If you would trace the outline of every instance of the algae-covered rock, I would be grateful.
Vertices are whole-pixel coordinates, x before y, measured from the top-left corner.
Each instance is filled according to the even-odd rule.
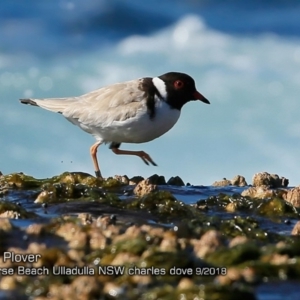
[[[142,181],[137,184],[134,190],[134,194],[138,196],[143,196],[155,191],[159,190],[158,189],[157,185],[151,183],[149,179],[147,179]]]
[[[8,193],[9,187],[8,183],[2,178],[5,176],[1,175],[3,176],[0,176],[0,197],[1,197]]]
[[[155,191],[140,198],[136,199],[128,204],[126,208],[134,208],[145,209],[155,215],[157,214],[162,217],[187,217],[192,215],[192,210],[193,208],[176,199],[169,191]]]
[[[102,185],[102,187],[107,189],[108,188],[112,189],[121,187],[125,185],[122,181],[119,181],[119,180],[115,178],[110,177],[108,178],[102,182],[101,187]]]
[[[75,183],[59,183],[61,182],[53,183],[47,183],[42,185],[41,188],[43,189],[37,197],[34,203],[49,203],[64,202],[76,199],[87,200],[101,200],[105,199],[114,198],[113,196],[111,197],[103,191],[103,188],[93,184],[91,186],[80,183],[76,183],[76,180]],[[105,186],[108,190],[113,189],[122,185],[118,180],[112,178],[102,182],[101,185]],[[86,182],[87,177],[86,179],[81,182]],[[91,179],[93,183],[93,178],[91,178]]]
[[[45,184],[61,184],[72,185],[80,184],[85,185],[91,187],[99,187],[103,186],[108,187],[118,187],[123,184],[119,180],[109,178],[106,180],[99,179],[94,177],[89,174],[81,172],[65,172],[57,176],[53,176],[52,178],[41,179],[37,179],[31,176],[21,173],[16,173],[5,175],[0,178],[0,187],[5,185],[13,188],[28,189],[36,188],[40,187]]]
[[[255,300],[256,298],[252,290],[248,287],[242,284],[235,286],[223,286],[218,284],[211,283],[207,284],[196,284],[185,289],[182,289],[178,287],[175,288],[170,285],[166,284],[150,289],[143,294],[143,299],[198,299],[208,299],[237,300]]]
[[[298,214],[290,204],[281,198],[277,197],[275,197],[270,199],[266,199],[259,204],[261,205],[256,206],[256,211],[260,214],[268,216],[282,216],[290,214],[297,216]]]
[[[118,175],[116,175],[113,177],[122,183],[126,185],[128,185],[130,181],[127,175],[122,175],[124,176]]]
[[[225,240],[221,233],[215,230],[210,230],[205,233],[202,236],[199,240],[193,240],[192,243],[194,247],[194,252],[198,258],[203,258],[206,256],[210,253],[212,253],[223,246],[225,246]]]
[[[20,206],[14,203],[7,201],[0,200],[0,217],[16,219],[22,219],[33,218],[37,216],[33,213],[32,212],[28,212]]]
[[[260,247],[252,242],[241,244],[235,246],[230,249],[224,248],[218,249],[211,253],[206,256],[206,261],[216,266],[231,266],[239,264],[258,259],[261,254]]]
[[[1,183],[0,185],[6,184],[10,187],[15,188],[19,188],[26,189],[39,187],[46,181],[43,179],[37,179],[31,176],[27,175],[23,173],[12,173],[14,174],[9,174],[1,177],[0,181]]]
[[[260,186],[264,185],[265,186],[269,186],[273,188],[283,187],[287,187],[289,182],[289,180],[283,177],[280,177],[276,174],[270,174],[266,172],[260,172],[262,173],[258,173],[254,174],[252,181],[253,186]]]

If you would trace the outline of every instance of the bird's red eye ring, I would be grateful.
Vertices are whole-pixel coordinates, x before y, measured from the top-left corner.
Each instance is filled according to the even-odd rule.
[[[174,83],[174,88],[176,89],[180,89],[184,87],[184,85],[183,81],[179,80],[176,80]]]

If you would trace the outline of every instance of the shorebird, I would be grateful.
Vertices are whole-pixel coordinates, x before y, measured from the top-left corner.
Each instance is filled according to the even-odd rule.
[[[171,72],[155,77],[147,77],[125,82],[115,84],[107,86],[77,97],[38,99],[20,99],[21,103],[40,107],[61,114],[68,120],[96,138],[96,143],[91,146],[90,151],[95,170],[96,177],[102,177],[97,158],[97,149],[103,143],[110,143],[110,148],[115,154],[134,155],[140,157],[147,165],[151,164],[155,166],[157,165],[145,151],[136,151],[122,150],[119,148],[122,143],[142,143],[151,141],[159,137],[171,129],[175,124],[179,118],[181,112],[181,108],[188,102],[192,100],[200,100],[205,103],[210,103],[205,97],[196,90],[194,79],[187,74],[176,72]]]

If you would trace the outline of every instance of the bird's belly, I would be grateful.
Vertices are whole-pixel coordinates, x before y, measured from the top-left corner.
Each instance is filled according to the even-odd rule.
[[[97,129],[97,134],[94,134],[95,136],[104,141],[110,142],[125,143],[142,143],[150,141],[157,138],[162,135],[168,131],[174,126],[178,119],[180,115],[180,110],[170,108],[166,103],[161,107],[157,108],[154,116],[151,120],[149,114],[145,111],[132,118],[128,119],[124,121],[116,121],[111,124],[110,125],[100,129]]]

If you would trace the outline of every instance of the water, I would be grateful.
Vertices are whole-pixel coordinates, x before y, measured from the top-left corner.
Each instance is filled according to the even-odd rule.
[[[211,101],[211,106],[200,103],[190,103],[183,109],[181,118],[174,128],[160,139],[141,145],[122,145],[123,149],[140,149],[149,153],[160,167],[147,167],[134,157],[115,156],[104,146],[100,147],[99,156],[100,164],[105,176],[120,174],[149,176],[156,173],[169,177],[177,175],[194,184],[209,184],[224,177],[230,178],[241,173],[250,183],[254,172],[267,171],[289,178],[292,185],[299,185],[298,158],[300,124],[298,118],[298,88],[300,80],[300,22],[298,16],[300,6],[296,1],[264,3],[247,1],[242,4],[234,1],[227,7],[221,2],[172,1],[144,3],[137,1],[90,1],[83,2],[77,1],[59,1],[55,4],[33,0],[25,6],[22,1],[2,1],[0,16],[0,84],[2,116],[0,120],[0,170],[5,173],[21,171],[40,177],[52,176],[66,170],[93,172],[88,150],[94,139],[67,122],[62,117],[40,109],[19,105],[18,99],[24,97],[50,97],[78,95],[108,84],[145,76],[155,76],[172,70],[189,73],[196,79],[198,89]]]

